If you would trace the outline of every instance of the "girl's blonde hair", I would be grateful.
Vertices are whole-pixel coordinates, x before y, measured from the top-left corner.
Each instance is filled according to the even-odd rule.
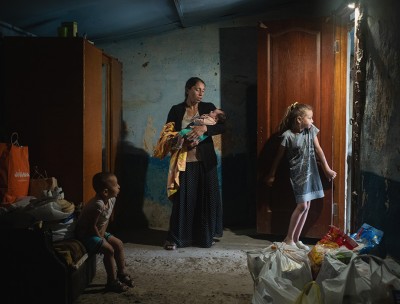
[[[311,106],[307,104],[303,104],[296,102],[288,106],[288,107],[279,125],[278,129],[280,134],[281,134],[287,130],[293,128],[298,117],[302,117],[307,114],[306,113],[307,109],[312,111],[312,107]]]

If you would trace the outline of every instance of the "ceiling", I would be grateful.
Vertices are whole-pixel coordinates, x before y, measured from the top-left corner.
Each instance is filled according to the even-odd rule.
[[[156,34],[168,31],[246,16],[289,10],[297,12],[314,9],[315,2],[330,2],[322,8],[322,14],[332,11],[339,0],[234,0],[88,0],[3,0],[0,6],[0,21],[4,24],[18,28],[38,36],[57,36],[57,29],[63,22],[76,21],[78,25],[78,35],[82,36],[87,35],[88,39],[97,42],[113,41]]]

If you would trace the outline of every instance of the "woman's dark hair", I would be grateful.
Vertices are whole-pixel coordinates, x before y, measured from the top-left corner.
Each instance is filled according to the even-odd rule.
[[[101,193],[103,190],[108,189],[108,184],[110,177],[114,176],[114,174],[109,172],[99,172],[93,176],[92,183],[93,189],[94,189],[96,193]]]
[[[192,88],[194,86],[199,82],[203,83],[204,85],[205,86],[206,86],[205,82],[201,79],[197,77],[192,77],[188,79],[185,85],[185,101],[188,95],[186,91]]]

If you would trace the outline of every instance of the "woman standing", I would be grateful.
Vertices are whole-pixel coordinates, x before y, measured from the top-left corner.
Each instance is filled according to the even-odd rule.
[[[185,171],[179,173],[179,187],[177,191],[171,198],[173,204],[168,233],[164,248],[168,250],[173,250],[179,247],[197,246],[207,248],[211,247],[214,243],[213,238],[222,236],[223,231],[222,220],[222,209],[217,172],[217,159],[212,138],[213,135],[221,134],[226,130],[223,122],[212,125],[193,126],[191,131],[187,135],[184,145],[186,145],[187,151]],[[214,104],[202,101],[205,90],[205,82],[199,78],[193,77],[186,82],[185,89],[185,101],[171,107],[166,123],[174,123],[174,129],[178,132],[189,124],[194,116],[209,113],[217,108]],[[198,143],[194,140],[203,135],[208,135],[206,139]]]

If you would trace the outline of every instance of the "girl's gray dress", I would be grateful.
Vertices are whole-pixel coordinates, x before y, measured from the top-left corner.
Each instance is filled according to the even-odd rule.
[[[285,131],[282,135],[282,140],[281,145],[286,148],[286,156],[289,162],[290,170],[290,178],[297,204],[324,197],[324,194],[322,185],[318,170],[315,154],[314,143],[313,141],[315,136],[317,136],[319,129],[312,125],[310,129],[305,129],[300,133],[296,134],[289,130]]]

